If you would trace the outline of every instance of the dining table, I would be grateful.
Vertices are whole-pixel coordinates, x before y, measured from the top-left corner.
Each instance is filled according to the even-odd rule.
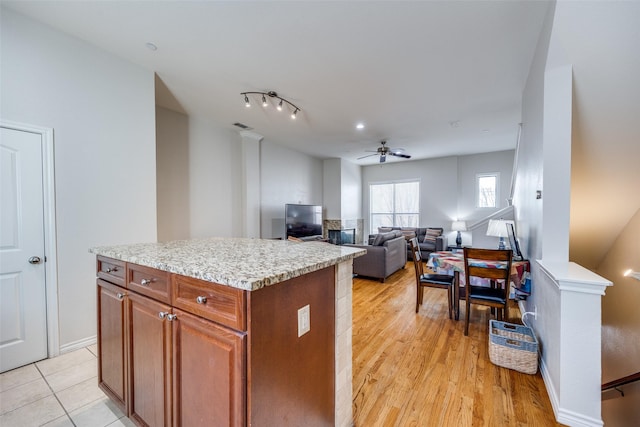
[[[464,254],[463,250],[456,250],[452,251],[438,251],[430,253],[427,263],[427,267],[439,274],[447,274],[455,276],[454,297],[454,308],[456,321],[459,317],[459,310],[460,288],[465,286],[465,267]],[[509,298],[516,300],[525,299],[530,293],[530,280],[527,280],[530,270],[530,264],[528,260],[513,260],[511,268]],[[493,261],[473,260],[469,265],[478,265],[487,266],[495,268],[506,268],[506,263]],[[470,281],[472,285],[481,286],[491,286],[490,280],[472,277]]]

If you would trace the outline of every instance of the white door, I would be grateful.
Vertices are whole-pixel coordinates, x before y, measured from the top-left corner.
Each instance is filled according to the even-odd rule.
[[[0,130],[0,225],[0,373],[47,357],[47,331],[45,273],[43,180],[42,163],[42,135],[3,127]]]

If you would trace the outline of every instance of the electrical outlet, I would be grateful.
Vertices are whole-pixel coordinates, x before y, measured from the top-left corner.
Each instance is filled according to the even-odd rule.
[[[299,337],[310,331],[310,306],[306,305],[298,310],[298,337]]]

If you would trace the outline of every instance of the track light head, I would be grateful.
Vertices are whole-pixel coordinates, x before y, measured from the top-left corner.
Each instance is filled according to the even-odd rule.
[[[268,104],[264,95],[262,97],[262,105],[263,107],[267,107],[268,105]]]
[[[245,105],[247,108],[251,106],[249,99],[247,95],[245,95]]]
[[[297,115],[297,113],[299,110],[297,107],[293,113],[292,113],[291,117],[292,119],[296,119]]]
[[[279,111],[282,111],[283,105],[283,101],[281,98],[280,101],[277,107],[278,112]]]

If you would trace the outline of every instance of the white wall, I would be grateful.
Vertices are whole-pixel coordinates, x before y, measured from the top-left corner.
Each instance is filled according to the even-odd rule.
[[[236,133],[226,129],[208,120],[183,114],[159,107],[157,111],[158,219],[158,239],[162,241],[180,239],[218,236],[225,237],[240,236],[242,232],[241,197],[241,163],[239,137]]]
[[[378,230],[369,231],[369,185],[373,183],[414,180],[420,180],[420,217],[419,226],[424,227],[442,227],[451,239],[455,240],[455,232],[450,232],[452,223],[455,219],[473,221],[495,212],[499,209],[475,209],[475,197],[476,173],[500,172],[501,188],[501,207],[505,207],[512,172],[514,150],[506,151],[474,155],[389,163],[362,167],[362,205],[365,235]],[[463,244],[468,244],[469,235],[463,237]]]
[[[472,155],[458,157],[458,215],[460,219],[472,222],[479,220],[498,210],[508,206],[507,199],[509,195],[512,171],[513,172],[514,150],[503,151]],[[476,176],[480,173],[499,173],[499,182],[497,204],[498,208],[476,208]]]
[[[362,179],[361,166],[342,159],[341,166],[341,195],[342,219],[352,220],[362,218]],[[325,188],[325,195],[327,191]]]
[[[46,127],[54,128],[58,268],[59,326],[61,349],[70,348],[94,337],[96,333],[95,288],[95,256],[87,252],[91,246],[156,241],[156,189],[154,75],[99,49],[2,8],[1,18],[1,113],[3,119]]]
[[[342,159],[336,158],[326,159],[323,162],[323,197],[324,219],[342,219],[342,202],[341,177]]]
[[[323,202],[325,219],[352,220],[362,218],[362,186],[361,167],[354,163],[341,159],[325,159],[323,162]]]
[[[202,118],[189,116],[189,162],[190,214],[191,238],[218,236],[225,237],[241,236],[242,231],[241,203],[240,184],[241,180],[240,153],[240,137],[236,132],[225,129],[218,125]]]
[[[284,211],[286,203],[323,205],[323,164],[321,160],[289,149],[264,139],[261,144],[261,238],[272,238],[285,237]]]

